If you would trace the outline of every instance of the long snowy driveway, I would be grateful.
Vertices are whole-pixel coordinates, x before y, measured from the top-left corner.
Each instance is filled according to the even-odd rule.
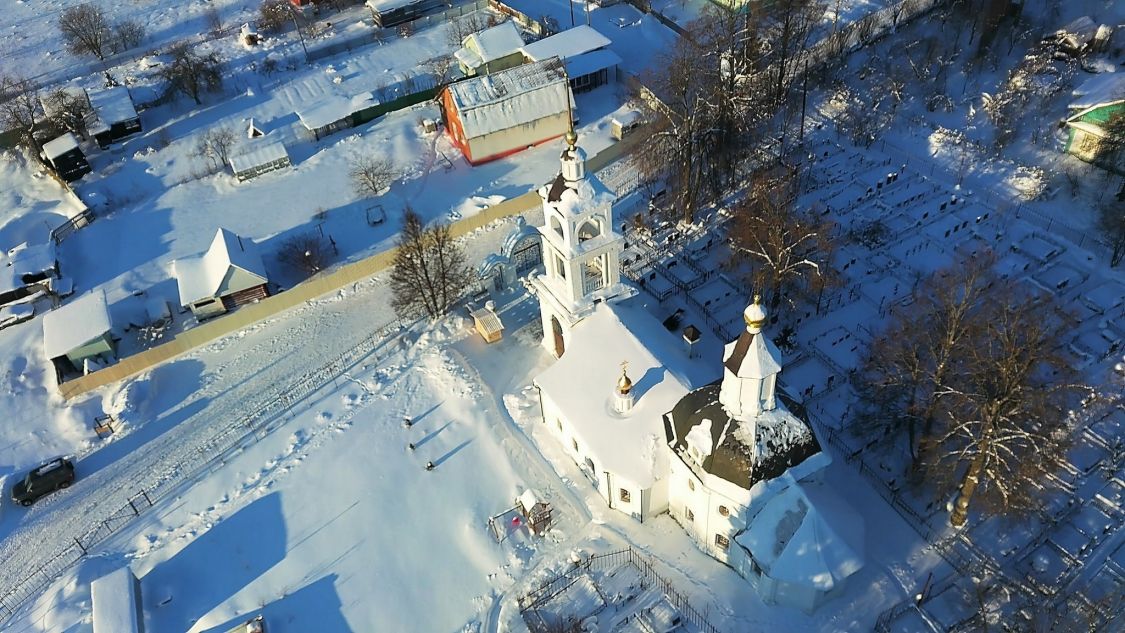
[[[186,477],[213,454],[216,449],[246,431],[239,421],[249,412],[287,390],[290,385],[356,346],[391,318],[387,290],[371,280],[314,302],[221,340],[137,379],[130,394],[143,401],[138,410],[162,412],[152,419],[132,421],[138,428],[77,461],[78,482],[70,489],[43,499],[30,509],[10,508],[2,526],[4,537],[0,544],[0,595],[5,595],[55,556],[75,546],[74,539],[86,533],[128,502],[130,497],[157,484]]]

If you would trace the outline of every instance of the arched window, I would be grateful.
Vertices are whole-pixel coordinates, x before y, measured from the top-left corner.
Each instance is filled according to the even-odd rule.
[[[560,238],[564,237],[564,233],[562,225],[559,219],[553,215],[549,215],[549,226]]]
[[[591,219],[584,222],[579,228],[577,232],[577,238],[579,243],[599,236],[602,232],[600,225],[600,223],[593,219]]]

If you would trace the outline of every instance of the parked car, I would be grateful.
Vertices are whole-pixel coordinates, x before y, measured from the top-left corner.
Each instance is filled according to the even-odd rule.
[[[12,489],[12,498],[14,502],[24,506],[30,506],[40,498],[60,489],[68,488],[75,479],[75,468],[72,462],[64,457],[58,457],[44,463],[27,473],[23,479],[15,483]]]

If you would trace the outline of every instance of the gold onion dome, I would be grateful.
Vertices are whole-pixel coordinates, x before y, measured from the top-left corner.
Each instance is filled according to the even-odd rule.
[[[567,133],[565,138],[567,143],[569,147],[573,148],[576,144],[577,140],[577,134],[572,127]]]
[[[760,295],[756,294],[751,305],[746,308],[743,314],[745,322],[749,328],[761,329],[766,324],[767,318],[766,312],[760,303],[761,299]]]
[[[617,389],[620,394],[625,395],[629,394],[633,386],[631,379],[627,375],[626,370],[623,366],[623,371],[621,376],[617,382]]]

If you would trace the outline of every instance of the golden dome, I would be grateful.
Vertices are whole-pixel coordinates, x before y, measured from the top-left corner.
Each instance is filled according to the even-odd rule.
[[[620,394],[625,395],[629,394],[633,386],[631,379],[627,375],[627,369],[625,368],[623,362],[623,371],[621,376],[617,382],[617,389]]]
[[[569,147],[573,148],[576,144],[577,140],[577,135],[572,126],[572,128],[567,132],[565,139]]]
[[[748,327],[760,330],[766,324],[767,316],[765,311],[760,302],[761,298],[759,294],[755,294],[751,305],[746,308],[743,315],[744,320]]]

